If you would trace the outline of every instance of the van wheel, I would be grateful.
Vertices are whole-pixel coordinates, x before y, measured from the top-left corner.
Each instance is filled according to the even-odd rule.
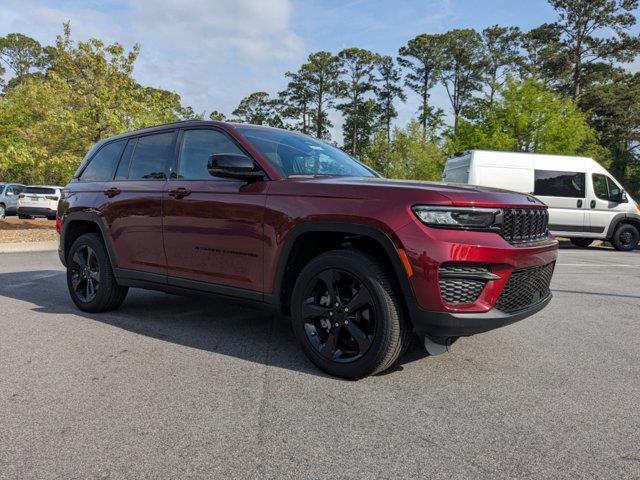
[[[350,379],[357,379],[384,371],[394,364],[410,341],[411,329],[403,315],[401,304],[392,276],[385,267],[367,255],[357,251],[335,250],[323,254],[313,259],[304,267],[295,284],[292,296],[292,319],[293,329],[307,357],[319,368],[333,375]]]
[[[640,234],[635,226],[630,224],[620,224],[617,228],[611,241],[612,244],[616,250],[625,251],[631,251],[636,247],[640,239]]]
[[[574,237],[570,238],[570,240],[573,245],[579,248],[586,248],[590,246],[593,242],[593,239],[587,238]]]
[[[100,236],[94,233],[89,233],[80,236],[73,244],[69,252],[67,260],[67,282],[69,291],[73,301],[79,309],[88,312],[103,312],[116,309],[122,304],[128,292],[128,288],[120,286],[116,283],[106,249]]]

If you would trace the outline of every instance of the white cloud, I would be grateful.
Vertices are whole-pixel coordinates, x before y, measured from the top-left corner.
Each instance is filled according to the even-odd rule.
[[[289,0],[254,1],[250,0],[195,0],[187,2],[176,0],[125,0],[100,4],[75,0],[67,0],[56,6],[42,0],[10,1],[0,6],[0,34],[17,31],[31,36],[44,43],[51,43],[60,32],[62,22],[71,21],[73,37],[77,39],[97,37],[109,42],[117,41],[130,48],[134,43],[140,43],[142,50],[134,75],[141,83],[175,91],[181,95],[185,104],[191,105],[198,111],[217,109],[230,112],[244,95],[256,90],[272,90],[281,85],[274,80],[281,79],[284,72],[303,58],[303,42],[291,27],[292,6]]]

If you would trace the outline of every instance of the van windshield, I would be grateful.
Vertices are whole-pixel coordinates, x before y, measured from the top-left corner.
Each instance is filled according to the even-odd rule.
[[[257,150],[277,167],[288,177],[301,176],[315,176],[319,175],[328,176],[370,177],[377,176],[375,172],[337,148],[326,143],[305,135],[281,130],[240,126],[236,128]]]

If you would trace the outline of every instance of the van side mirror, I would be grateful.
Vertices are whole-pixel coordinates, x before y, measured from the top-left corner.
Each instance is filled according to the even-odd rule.
[[[621,190],[620,192],[612,196],[611,201],[615,202],[616,203],[628,203],[628,198],[625,191]]]
[[[242,180],[249,182],[259,181],[264,179],[264,172],[255,169],[254,161],[250,158],[241,154],[225,153],[223,154],[213,154],[209,157],[208,166],[208,170],[211,175],[217,177],[230,178]]]

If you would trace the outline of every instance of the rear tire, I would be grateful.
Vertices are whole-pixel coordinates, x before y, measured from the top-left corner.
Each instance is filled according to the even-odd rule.
[[[615,231],[611,242],[615,249],[621,251],[630,251],[636,248],[640,239],[640,234],[638,230],[634,225],[628,224],[620,224]]]
[[[587,238],[575,237],[570,238],[570,240],[573,245],[579,248],[587,248],[593,243],[593,239]]]
[[[407,348],[411,338],[411,329],[403,314],[403,309],[393,276],[383,265],[364,253],[347,250],[335,250],[324,253],[310,261],[302,270],[293,289],[291,306],[293,330],[300,343],[305,354],[315,365],[329,374],[349,379],[357,379],[389,369]]]
[[[122,304],[128,292],[128,288],[119,286],[115,279],[107,252],[101,236],[95,233],[89,233],[80,236],[73,244],[67,258],[67,283],[72,300],[80,310],[88,312],[103,312],[116,309]]]

